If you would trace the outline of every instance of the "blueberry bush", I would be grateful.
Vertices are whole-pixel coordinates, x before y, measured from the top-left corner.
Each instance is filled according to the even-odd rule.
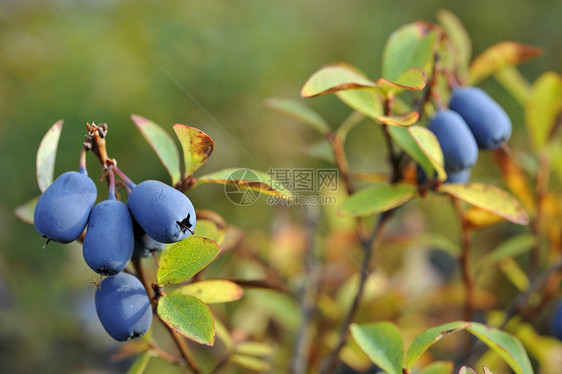
[[[135,184],[107,153],[111,139],[108,124],[88,124],[79,160],[79,171],[67,171],[54,180],[54,162],[63,121],[53,124],[37,150],[37,181],[42,194],[16,210],[18,217],[32,224],[44,239],[61,243],[82,242],[85,263],[102,278],[92,285],[97,314],[104,329],[115,340],[125,342],[121,354],[136,357],[129,373],[142,373],[154,358],[195,373],[241,372],[344,373],[362,372],[409,373],[557,373],[561,358],[562,198],[557,184],[562,178],[560,123],[562,118],[562,76],[548,71],[530,84],[517,66],[541,54],[539,49],[515,42],[498,42],[472,59],[469,34],[454,14],[441,10],[435,23],[419,21],[398,28],[385,42],[379,78],[374,79],[346,62],[324,65],[305,82],[300,93],[304,100],[332,94],[352,111],[337,128],[301,100],[269,98],[265,105],[306,125],[317,136],[306,152],[337,172],[341,189],[321,189],[323,198],[336,197],[336,205],[295,207],[304,217],[302,226],[284,224],[269,236],[241,232],[214,211],[201,210],[187,197],[192,189],[209,183],[270,196],[280,207],[281,216],[298,196],[266,173],[247,169],[224,169],[201,176],[193,175],[213,152],[214,142],[201,130],[178,123],[172,127],[177,139],[171,138],[166,129],[139,115],[130,116],[171,176],[170,184],[152,179]],[[386,146],[384,159],[374,161],[383,170],[360,172],[348,159],[347,138],[375,125]],[[529,145],[519,148],[509,146],[514,126],[509,113],[478,85],[486,79],[495,79],[523,109]],[[108,187],[108,198],[97,203],[99,185],[87,176],[86,156],[96,156]],[[437,225],[414,227],[407,222],[410,215],[426,215],[418,221],[458,220],[456,240]],[[238,279],[209,276],[215,263],[225,256]],[[154,335],[153,318],[177,346],[168,352]],[[480,180],[471,173],[477,168],[496,168],[497,178]],[[183,151],[183,173],[176,141]],[[351,253],[360,253],[363,259],[357,263]],[[269,248],[267,256],[255,246]]]

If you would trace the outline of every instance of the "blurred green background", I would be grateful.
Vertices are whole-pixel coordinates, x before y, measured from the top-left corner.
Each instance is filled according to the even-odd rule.
[[[307,167],[323,165],[302,153],[314,136],[309,130],[266,108],[262,101],[268,97],[298,98],[301,86],[324,63],[349,62],[376,79],[380,71],[380,60],[386,37],[399,26],[420,19],[433,21],[436,10],[446,8],[458,15],[472,38],[475,55],[496,41],[513,40],[543,48],[544,55],[520,68],[531,82],[545,70],[559,70],[562,65],[561,33],[562,3],[556,0],[455,1],[281,1],[136,1],[128,0],[68,1],[0,0],[0,291],[0,373],[123,372],[129,363],[109,360],[118,346],[104,334],[92,309],[94,273],[82,262],[80,246],[51,243],[46,251],[40,251],[43,241],[32,227],[16,219],[13,210],[39,193],[35,179],[35,152],[44,133],[57,119],[65,120],[57,157],[55,174],[77,169],[79,152],[87,121],[109,123],[109,154],[133,180],[158,179],[169,182],[165,169],[131,122],[130,113],[146,116],[170,130],[173,123],[182,123],[202,129],[215,140],[215,152],[200,174],[228,167],[248,167],[264,171],[271,167]],[[249,207],[237,207],[228,202],[221,186],[204,186],[189,193],[197,208],[213,209],[246,230],[268,230],[273,209],[262,201]],[[364,125],[350,136],[349,156],[353,170],[384,170],[378,129]],[[491,79],[482,86],[505,107],[512,118],[515,127],[514,144],[525,139],[521,108]],[[350,110],[332,96],[307,101],[335,126],[348,116]],[[101,176],[95,159],[88,157],[89,171],[94,178]],[[485,180],[487,176],[486,163],[481,161],[474,175]]]

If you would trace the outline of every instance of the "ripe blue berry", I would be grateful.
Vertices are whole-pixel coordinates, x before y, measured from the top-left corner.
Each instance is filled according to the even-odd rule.
[[[153,252],[160,252],[165,248],[166,244],[156,241],[146,234],[142,228],[137,222],[133,220],[134,242],[134,246],[133,257],[137,258],[153,256],[152,255]]]
[[[555,309],[554,314],[551,321],[551,328],[552,334],[560,340],[562,341],[562,301],[559,301]]]
[[[150,300],[140,280],[131,274],[124,273],[120,273],[104,279],[95,294],[95,302],[97,314],[102,325],[109,335],[117,341],[126,341],[136,337],[142,336],[150,328],[152,321],[152,310]]]
[[[476,163],[478,156],[478,148],[475,140],[466,123],[460,115],[450,110],[440,110],[431,120],[428,129],[434,133],[438,140],[443,151],[445,168],[447,173],[451,173],[465,170],[472,167]]]
[[[97,197],[97,190],[93,181],[85,174],[73,171],[62,174],[46,189],[37,202],[34,213],[34,226],[39,234],[48,239],[62,243],[68,243],[77,239],[83,231],[88,221],[89,216]]]
[[[135,186],[130,193],[128,203],[129,209],[134,218],[148,235],[153,239],[162,243],[172,243],[185,239],[192,233],[189,231],[194,229],[196,221],[195,210],[189,198],[179,191],[161,182],[152,180],[147,180]]]
[[[83,248],[83,255],[86,262],[95,272],[105,275],[113,275],[122,271],[125,267],[132,256],[134,245],[133,225],[131,216],[126,204],[116,200],[110,199],[99,203],[92,210],[88,224],[88,228],[84,239]]]
[[[466,168],[468,169],[460,170],[462,171],[451,172],[447,174],[447,179],[444,183],[449,183],[466,184],[469,182],[471,173],[471,168]]]
[[[449,105],[450,109],[460,114],[466,122],[473,134],[480,149],[490,150],[499,148],[501,144],[509,139],[512,131],[512,124],[507,114],[500,105],[496,102],[484,91],[476,87],[459,87],[455,88]]]

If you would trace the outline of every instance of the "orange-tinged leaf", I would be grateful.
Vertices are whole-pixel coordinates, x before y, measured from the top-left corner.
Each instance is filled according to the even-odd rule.
[[[476,183],[471,183],[467,185],[453,184],[444,184],[439,187],[439,191],[443,192],[477,207],[490,211],[514,223],[524,225],[529,224],[529,218],[526,212],[518,201],[511,195],[505,191],[495,186]]]
[[[480,208],[476,207],[472,207],[465,212],[464,216],[467,226],[474,229],[479,228],[488,227],[503,221],[502,217],[487,210]]]
[[[236,188],[248,189],[261,193],[278,197],[289,200],[293,198],[291,191],[278,181],[277,181],[267,174],[254,170],[242,168],[228,168],[230,169],[225,169],[205,175],[199,178],[194,186],[197,186],[203,183],[215,183],[232,186]]]
[[[205,133],[199,129],[181,124],[175,124],[173,128],[181,144],[183,152],[185,170],[183,176],[186,178],[199,168],[209,157],[213,151],[214,147],[214,144],[211,138]]]
[[[427,82],[427,77],[423,70],[417,67],[412,67],[401,74],[399,77],[392,81],[384,78],[377,79],[377,84],[387,91],[391,91],[395,94],[403,89],[418,90],[423,90]],[[396,90],[396,88],[400,88],[400,90]]]
[[[504,67],[519,64],[530,59],[538,56],[542,53],[540,48],[526,45],[510,41],[503,41],[495,44],[491,46],[474,59],[469,69],[469,75],[468,84],[473,85],[498,71]]]
[[[533,214],[535,211],[535,199],[532,192],[529,181],[523,170],[512,156],[500,148],[493,152],[494,159],[500,168],[504,182],[509,189],[521,202],[527,211]]]
[[[325,66],[311,76],[304,85],[301,91],[301,96],[305,98],[313,97],[335,92],[345,90],[369,87],[373,88],[377,87],[377,84],[368,79],[363,73],[351,65],[340,63],[337,64]]]
[[[401,114],[397,114],[389,116],[379,116],[376,118],[379,122],[390,125],[401,126],[407,127],[412,125],[418,121],[419,117],[419,113],[414,111],[409,113]]]

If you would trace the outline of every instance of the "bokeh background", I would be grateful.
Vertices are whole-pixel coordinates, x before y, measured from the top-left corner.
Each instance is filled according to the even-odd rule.
[[[562,4],[559,0],[437,1],[269,1],[139,1],[135,0],[61,1],[0,0],[0,373],[104,373],[123,372],[131,362],[110,359],[119,346],[104,334],[92,308],[94,273],[82,262],[80,246],[53,243],[42,253],[43,241],[32,227],[15,218],[14,209],[39,194],[35,178],[35,152],[44,133],[57,119],[65,120],[57,157],[55,174],[76,169],[86,121],[109,123],[109,152],[133,180],[156,179],[170,182],[165,170],[129,118],[132,112],[151,119],[170,130],[173,123],[182,123],[202,129],[215,140],[215,152],[199,173],[237,166],[258,169],[327,166],[303,154],[315,134],[264,106],[265,97],[298,98],[301,86],[322,64],[347,61],[377,79],[385,40],[399,26],[419,19],[435,21],[435,11],[445,7],[459,16],[472,38],[475,55],[497,41],[513,40],[543,48],[543,55],[520,68],[531,82],[546,70],[559,71],[562,64],[561,32]],[[220,186],[204,186],[189,193],[198,208],[213,209],[241,228],[268,233],[275,210],[262,200],[248,208],[231,205]],[[348,149],[353,170],[385,171],[379,129],[365,124],[350,134]],[[506,108],[515,125],[513,144],[525,143],[522,108],[492,79],[481,85]],[[324,97],[306,102],[325,116],[334,127],[351,112],[334,97]],[[474,178],[491,182],[497,181],[497,170],[488,167],[485,154],[474,171]],[[101,175],[95,159],[88,158],[89,172],[96,179]],[[149,371],[162,370],[151,364]]]

